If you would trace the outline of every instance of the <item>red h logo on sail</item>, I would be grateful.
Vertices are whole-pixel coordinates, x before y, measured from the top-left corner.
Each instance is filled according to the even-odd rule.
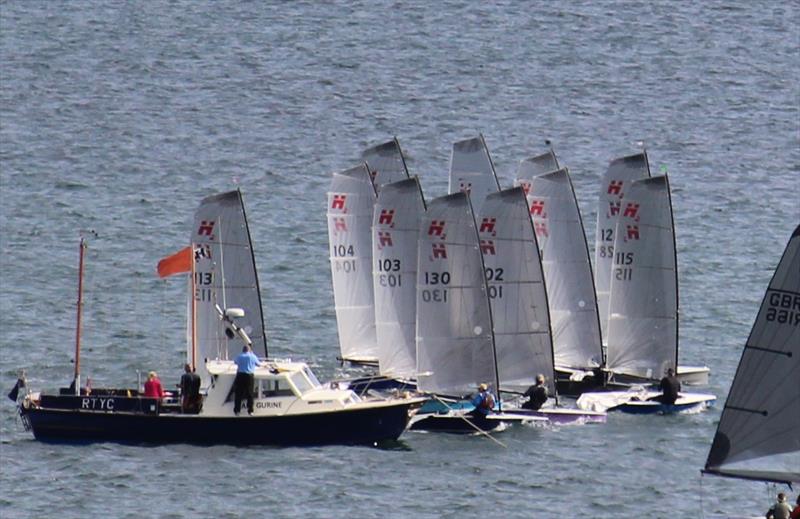
[[[489,233],[494,234],[494,229],[496,222],[496,218],[489,218],[487,217],[482,219],[479,231],[481,233]]]
[[[433,260],[438,258],[443,259],[447,258],[446,248],[444,243],[432,243],[432,248]]]
[[[548,237],[549,235],[547,226],[546,222],[534,222],[534,228],[535,232],[538,237]]]
[[[206,235],[213,238],[213,228],[215,223],[214,220],[210,221],[202,220],[198,230],[198,235],[203,236],[201,235]]]
[[[334,194],[332,197],[331,209],[345,210],[346,195]]]
[[[429,227],[428,232],[428,236],[437,236],[444,237],[443,233],[445,224],[445,221],[432,220]]]
[[[334,219],[333,217],[334,227],[334,232],[347,232],[346,221],[344,217],[335,217]]]
[[[496,255],[494,240],[480,240],[480,244],[481,252],[485,255]]]
[[[619,196],[621,196],[622,192],[623,182],[622,180],[611,180],[608,187],[607,193]]]
[[[626,227],[627,231],[626,236],[626,240],[631,239],[638,240],[639,238],[639,229],[638,225],[627,225]]]
[[[393,246],[392,240],[392,236],[390,231],[378,231],[378,248],[381,249],[385,246]]]
[[[546,214],[544,212],[545,204],[544,200],[535,199],[531,201],[530,208],[530,214],[536,216],[542,217],[546,217]]]
[[[637,218],[638,210],[641,204],[630,202],[628,202],[626,206],[625,210],[623,214],[624,217],[628,217],[636,219]]]
[[[619,214],[620,210],[620,202],[609,201],[609,216],[615,216]]]
[[[519,186],[522,187],[523,191],[527,197],[528,194],[529,195],[531,187],[531,182],[526,180],[522,180],[520,181],[519,182]]]
[[[379,218],[379,225],[392,225],[394,215],[395,211],[394,209],[382,209]]]

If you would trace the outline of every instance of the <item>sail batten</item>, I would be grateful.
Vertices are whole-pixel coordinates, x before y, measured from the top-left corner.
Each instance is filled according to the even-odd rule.
[[[372,272],[372,222],[376,193],[370,173],[365,163],[342,172],[333,174],[328,199],[327,212],[332,280],[341,355],[341,359],[362,362],[373,362],[377,360],[377,342],[375,330],[375,317]]]
[[[786,483],[800,483],[800,390],[796,382],[800,377],[800,225],[790,239],[766,291],[736,371],[703,472],[729,477]]]

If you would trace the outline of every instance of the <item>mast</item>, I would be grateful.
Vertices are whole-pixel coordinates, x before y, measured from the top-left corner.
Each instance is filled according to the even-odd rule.
[[[191,356],[190,360],[192,371],[194,372],[196,368],[197,356],[197,340],[196,317],[197,313],[196,292],[196,276],[195,245],[192,241],[191,246],[191,261],[190,290],[191,303],[190,308],[191,316],[190,314]]]
[[[86,248],[85,238],[81,235],[79,245],[79,261],[78,284],[78,296],[77,303],[75,353],[75,363],[73,384],[76,396],[80,394],[80,347],[81,325],[82,300],[83,286],[84,256]]]
[[[253,267],[255,286],[258,304],[258,308],[261,309],[260,316],[260,322],[263,338],[264,354],[264,358],[269,358],[266,334],[266,330],[263,313],[263,305],[261,297],[260,286],[257,272],[256,263],[253,245],[243,199],[243,195],[240,189],[237,189],[243,217],[245,231],[247,238],[247,243],[250,251],[250,255]]]
[[[671,191],[666,169],[663,173],[666,185],[666,190],[670,219],[670,224],[672,232],[672,239],[675,276],[674,274],[675,294],[675,325],[674,372],[677,376],[678,370],[679,344],[679,317],[680,313],[678,269],[677,253],[676,232],[674,222],[674,215],[671,198]]]

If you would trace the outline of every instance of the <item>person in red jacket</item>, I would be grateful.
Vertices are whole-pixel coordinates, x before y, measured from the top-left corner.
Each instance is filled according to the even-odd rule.
[[[156,372],[150,371],[148,374],[148,379],[144,385],[144,396],[154,398],[162,398],[166,395],[161,383],[157,376]]]

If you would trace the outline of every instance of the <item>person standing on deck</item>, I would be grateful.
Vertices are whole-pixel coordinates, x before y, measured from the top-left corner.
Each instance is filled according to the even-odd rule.
[[[180,381],[182,413],[195,413],[200,411],[200,391],[201,379],[191,368],[190,364],[185,364],[184,369],[184,373],[181,377]]]
[[[234,406],[234,414],[238,416],[241,408],[242,399],[246,399],[247,403],[248,414],[252,416],[254,411],[254,405],[253,392],[255,367],[262,365],[256,355],[252,353],[250,346],[245,345],[240,353],[234,360],[237,366],[237,373],[234,382],[235,399]]]
[[[148,374],[148,378],[144,385],[144,397],[153,398],[162,398],[166,396],[166,394],[160,381],[155,371],[150,371]]]

